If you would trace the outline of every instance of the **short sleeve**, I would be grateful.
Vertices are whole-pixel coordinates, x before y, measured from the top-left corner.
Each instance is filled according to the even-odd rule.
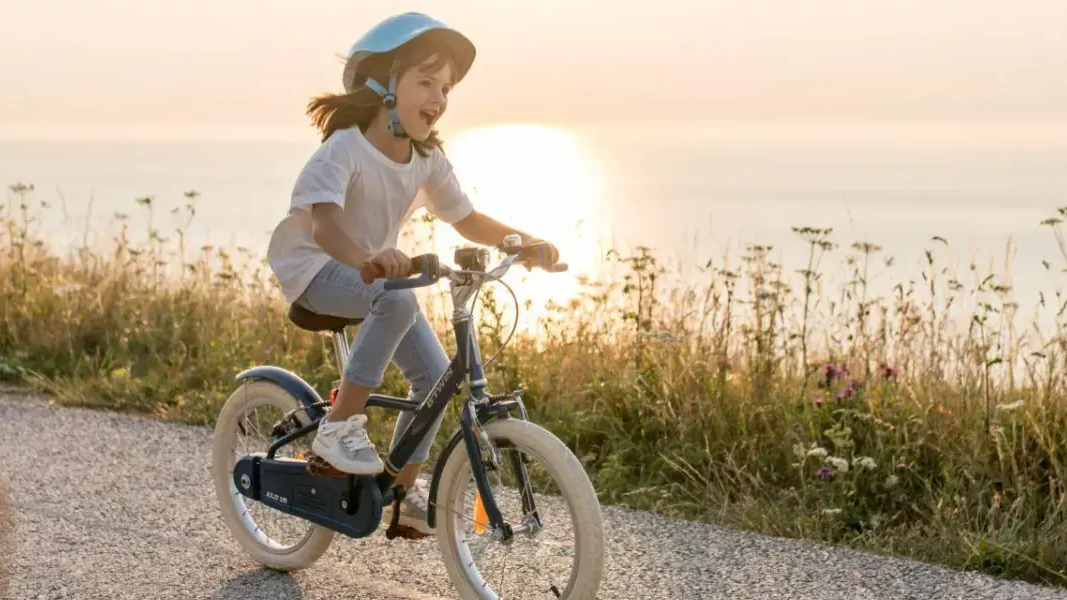
[[[346,193],[351,181],[359,172],[359,165],[351,146],[350,134],[344,131],[338,131],[324,142],[308,161],[299,174],[293,188],[290,207],[295,208],[321,203],[333,203],[343,208],[345,205]]]
[[[474,208],[469,198],[460,186],[450,162],[441,150],[437,147],[432,154],[432,169],[424,188],[426,195],[426,207],[429,212],[445,222],[451,224],[461,220],[473,212]]]

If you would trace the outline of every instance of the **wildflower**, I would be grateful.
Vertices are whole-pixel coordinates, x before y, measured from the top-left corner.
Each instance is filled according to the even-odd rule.
[[[885,483],[886,488],[892,488],[896,486],[899,482],[898,476],[891,474],[886,478]]]
[[[854,465],[861,469],[870,470],[874,470],[877,466],[875,461],[871,458],[865,456],[856,458],[853,462],[853,466]]]
[[[856,391],[856,387],[854,381],[847,386],[836,393],[835,398],[838,402],[851,398],[855,395]]]
[[[881,363],[879,373],[879,375],[885,379],[890,379],[894,377],[899,374],[899,370],[890,366],[885,363]]]
[[[812,406],[816,409],[817,409],[821,408],[824,404],[824,400],[821,396],[816,396],[812,401]]]
[[[811,449],[807,452],[807,456],[811,457],[826,458],[828,455],[828,451],[824,448],[820,447],[816,447]]]
[[[1009,404],[999,405],[995,408],[998,410],[1008,412],[1014,411],[1022,407],[1024,403],[1022,399],[1017,401]]]
[[[829,479],[833,477],[835,473],[833,469],[824,465],[817,470],[816,475],[820,478],[825,479]]]
[[[839,374],[838,370],[836,365],[832,363],[827,363],[824,368],[825,383],[823,384],[828,388],[838,376]]]
[[[847,460],[842,458],[830,456],[826,459],[829,464],[833,466],[837,470],[843,472],[848,472],[849,468],[849,464]]]

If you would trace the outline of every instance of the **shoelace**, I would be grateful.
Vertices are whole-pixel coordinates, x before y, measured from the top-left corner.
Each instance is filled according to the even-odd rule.
[[[359,450],[370,447],[370,441],[366,429],[362,427],[358,427],[353,422],[340,437],[339,441],[345,449],[354,454]]]

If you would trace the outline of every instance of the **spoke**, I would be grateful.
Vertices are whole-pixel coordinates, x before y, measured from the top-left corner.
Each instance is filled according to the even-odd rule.
[[[464,519],[470,523],[475,524],[473,517],[468,516],[445,505],[438,504],[438,506],[443,506],[446,511],[450,513],[454,514]]]
[[[253,427],[260,440],[266,439],[259,427],[259,418],[258,411],[256,411],[255,416],[253,422]]]
[[[504,580],[506,574],[506,570],[507,558],[510,552],[510,546],[508,546],[504,553],[502,564],[500,582],[501,588],[501,592],[505,591]],[[503,599],[503,593],[499,595]]]
[[[271,538],[269,533],[266,527],[266,521],[270,511],[270,509],[264,506],[261,506],[262,513],[262,524],[261,528],[269,543]]]

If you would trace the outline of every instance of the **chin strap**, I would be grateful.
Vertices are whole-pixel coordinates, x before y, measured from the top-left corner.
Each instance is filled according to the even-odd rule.
[[[383,102],[389,110],[390,116],[390,120],[388,124],[388,128],[393,135],[400,138],[404,138],[408,137],[401,124],[398,116],[396,112],[396,76],[392,75],[390,79],[388,90],[372,78],[367,78],[366,82],[366,86],[383,98]]]

